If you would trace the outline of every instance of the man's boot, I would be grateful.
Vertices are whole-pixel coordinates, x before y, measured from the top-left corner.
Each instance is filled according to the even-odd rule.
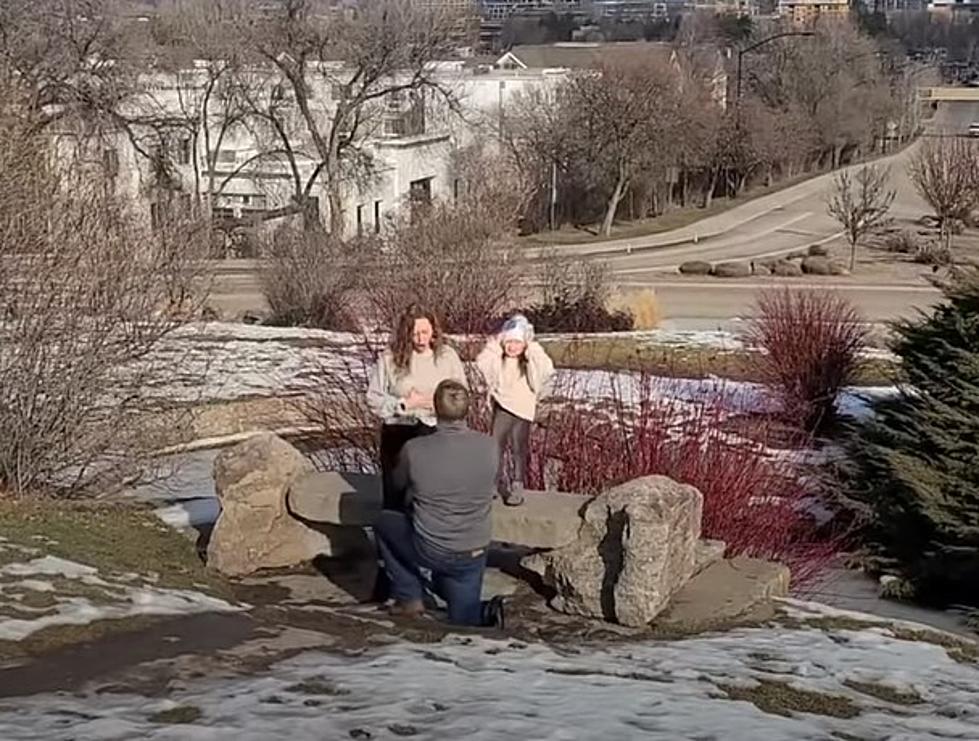
[[[483,605],[483,626],[495,628],[501,631],[505,630],[505,598],[499,595],[493,597]]]
[[[379,564],[369,602],[379,604],[383,604],[388,601],[391,595],[391,588],[390,581],[382,565]]]

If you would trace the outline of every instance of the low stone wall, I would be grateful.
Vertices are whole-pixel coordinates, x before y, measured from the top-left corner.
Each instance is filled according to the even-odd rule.
[[[552,606],[564,612],[639,627],[651,623],[689,584],[704,592],[702,575],[723,562],[724,544],[701,539],[702,494],[696,489],[661,476],[648,476],[623,484],[595,497],[555,492],[529,492],[524,505],[516,508],[493,502],[493,540],[535,550],[521,565],[537,573],[553,592]],[[221,453],[215,461],[215,485],[222,507],[208,550],[209,564],[227,575],[240,576],[264,569],[298,565],[319,556],[360,557],[372,552],[365,532],[382,510],[379,476],[315,472],[306,458],[290,444],[270,433],[263,433]],[[756,561],[761,567],[745,570],[768,575],[759,600],[786,593],[788,585],[788,570]]]

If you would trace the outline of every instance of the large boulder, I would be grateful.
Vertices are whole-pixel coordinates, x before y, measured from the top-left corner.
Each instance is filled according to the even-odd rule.
[[[724,278],[742,278],[752,276],[752,268],[750,263],[746,262],[731,261],[717,264],[713,269],[712,273],[715,277]]]
[[[831,262],[829,258],[824,256],[809,256],[802,260],[801,266],[804,273],[810,275],[826,276],[831,275]]]
[[[214,463],[215,489],[221,504],[221,511],[208,544],[208,565],[225,575],[242,576],[263,569],[290,567],[305,563],[320,555],[329,556],[344,555],[367,547],[366,537],[362,531],[337,528],[312,529],[291,514],[287,504],[287,493],[293,481],[313,470],[310,461],[291,445],[272,433],[259,433],[245,441],[220,453]]]
[[[804,274],[800,263],[795,261],[783,260],[774,264],[772,273],[776,276],[783,277],[800,277]]]
[[[711,263],[704,261],[695,261],[683,262],[679,267],[679,272],[682,274],[693,275],[708,275],[712,272],[712,267]]]
[[[649,476],[631,481],[594,498],[584,509],[582,526],[577,539],[567,546],[526,559],[525,566],[540,573],[545,583],[556,591],[551,605],[563,612],[608,620],[630,626],[645,626],[664,609],[671,598],[691,577],[697,568],[703,499],[698,490],[661,476]]]

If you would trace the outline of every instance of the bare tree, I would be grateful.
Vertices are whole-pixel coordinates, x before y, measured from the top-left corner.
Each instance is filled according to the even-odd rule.
[[[888,187],[890,176],[889,169],[874,165],[867,165],[860,168],[854,177],[849,170],[842,170],[834,177],[834,191],[828,203],[828,212],[843,226],[850,248],[849,270],[853,271],[855,267],[857,244],[862,237],[887,223],[889,211],[896,195],[896,191]]]
[[[942,243],[948,250],[951,246],[952,222],[966,218],[975,206],[979,195],[979,148],[971,141],[956,137],[939,137],[926,140],[913,154],[908,166],[908,172],[917,191],[931,206],[938,220]]]
[[[0,4],[0,60],[5,83],[9,85],[16,81],[19,103],[29,113],[32,124],[42,130],[55,124],[84,119],[89,127],[110,122],[114,114],[124,106],[134,89],[132,71],[116,61],[127,57],[138,40],[125,29],[113,0],[8,0]]]
[[[218,198],[233,179],[248,170],[248,163],[228,169],[221,161],[222,151],[228,140],[246,132],[247,114],[244,102],[248,77],[242,74],[246,60],[235,38],[234,15],[223,0],[174,0],[153,19],[151,39],[154,53],[152,60],[142,60],[139,91],[126,116],[127,127],[137,141],[137,151],[149,161],[157,173],[156,185],[189,193],[195,203],[203,203],[205,213],[212,215]],[[180,173],[181,167],[191,165],[192,183],[183,183]]]
[[[470,334],[484,331],[512,302],[520,298],[527,267],[511,240],[531,189],[521,177],[520,170],[502,155],[485,152],[477,147],[475,151],[463,151],[459,156],[460,194],[454,203],[409,204],[391,226],[368,282],[367,292],[378,318],[391,327],[406,305],[416,302],[437,308],[450,331]]]
[[[680,98],[672,68],[660,61],[646,59],[647,64],[640,61],[611,63],[574,75],[567,84],[565,103],[568,107],[569,130],[573,132],[576,157],[591,164],[592,177],[608,196],[602,226],[602,233],[609,236],[620,203],[632,181],[642,173],[654,169],[665,170],[671,162],[668,153],[681,119],[678,111]]]
[[[236,23],[239,42],[260,67],[256,74],[265,75],[266,85],[247,99],[251,125],[261,146],[253,160],[284,165],[292,191],[289,203],[265,215],[269,218],[299,213],[308,228],[320,223],[314,188],[321,187],[328,201],[330,231],[342,235],[345,222],[343,199],[345,189],[367,183],[376,175],[371,140],[384,124],[386,111],[407,108],[421,127],[427,95],[452,100],[453,92],[440,80],[436,62],[451,56],[458,41],[463,19],[449,6],[416,4],[410,0],[379,0],[361,5],[355,12],[343,12],[321,0],[285,0],[273,6],[259,0],[242,0]]]
[[[814,36],[809,38],[790,37],[767,45],[745,58],[744,78],[750,90],[759,96],[773,110],[799,110],[808,120],[817,137],[815,155],[821,163],[833,168],[839,167],[845,152],[870,149],[884,132],[893,106],[889,80],[883,68],[882,51],[869,37],[862,35],[853,22],[835,19],[817,24]]]
[[[19,494],[51,489],[105,490],[135,472],[170,431],[152,423],[150,390],[179,372],[176,362],[162,362],[153,352],[198,312],[208,284],[199,271],[208,230],[176,219],[154,234],[119,201],[97,171],[87,171],[71,159],[54,164],[44,127],[22,109],[0,114],[0,256],[0,430],[0,489]],[[4,100],[20,100],[16,92],[7,90]]]

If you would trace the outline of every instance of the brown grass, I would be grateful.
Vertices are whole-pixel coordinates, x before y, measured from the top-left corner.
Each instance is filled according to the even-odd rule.
[[[728,685],[718,685],[731,700],[750,702],[764,712],[775,715],[790,717],[795,713],[807,713],[846,719],[856,718],[862,712],[849,698],[812,691],[795,688],[785,683],[759,678],[755,687],[747,687]]]
[[[742,350],[728,351],[710,347],[653,345],[625,337],[578,340],[544,340],[543,344],[558,367],[575,369],[644,370],[655,375],[689,378],[701,378],[716,376],[737,381],[762,381],[754,365],[752,352]],[[871,359],[863,362],[854,380],[855,385],[867,386],[892,384],[897,376],[898,366],[889,360]]]

